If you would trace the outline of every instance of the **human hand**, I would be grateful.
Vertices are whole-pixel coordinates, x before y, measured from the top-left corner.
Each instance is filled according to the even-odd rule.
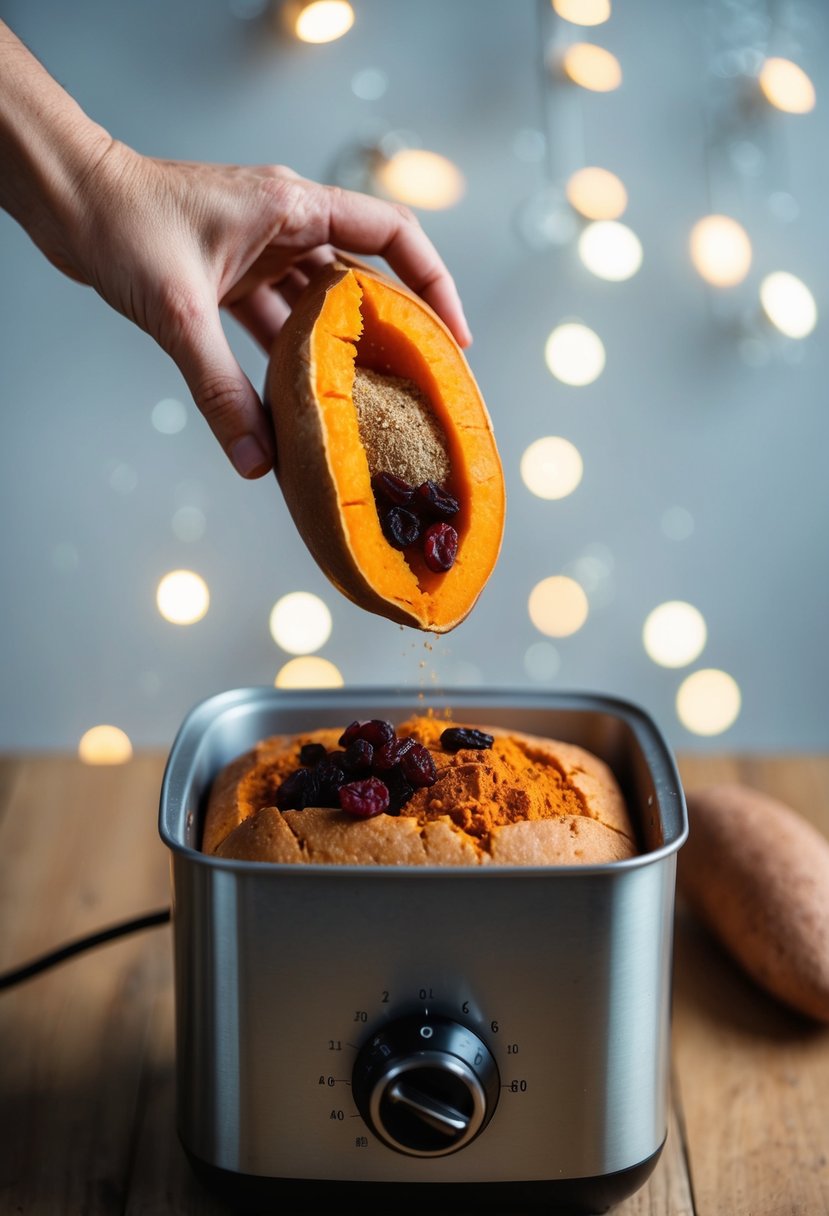
[[[244,167],[151,159],[112,141],[84,180],[84,212],[59,252],[45,251],[67,274],[94,287],[107,302],[148,332],[177,363],[195,402],[241,476],[259,478],[274,465],[271,425],[258,395],[231,350],[220,319],[220,307],[229,311],[267,353],[313,269],[334,258],[334,250],[383,257],[394,272],[437,311],[463,347],[471,341],[454,281],[413,214],[406,209],[369,196],[315,183],[282,166]]]

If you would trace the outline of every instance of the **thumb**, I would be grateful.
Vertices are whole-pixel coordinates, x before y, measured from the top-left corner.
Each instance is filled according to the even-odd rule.
[[[231,351],[215,304],[189,316],[187,325],[180,327],[176,340],[165,345],[183,375],[195,403],[238,473],[249,480],[262,477],[274,467],[275,453],[271,425],[259,397]]]

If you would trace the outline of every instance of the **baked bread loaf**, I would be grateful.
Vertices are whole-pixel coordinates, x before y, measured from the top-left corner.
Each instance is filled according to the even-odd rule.
[[[636,834],[622,793],[610,768],[592,753],[568,743],[492,728],[484,730],[427,716],[415,716],[395,727],[380,720],[353,722],[346,730],[326,729],[267,738],[223,768],[212,783],[202,838],[202,851],[225,858],[283,863],[411,865],[506,865],[591,864],[617,861],[637,855]]]

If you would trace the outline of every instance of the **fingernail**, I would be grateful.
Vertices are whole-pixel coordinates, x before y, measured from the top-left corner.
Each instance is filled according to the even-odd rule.
[[[266,473],[271,467],[271,462],[264,452],[258,440],[254,435],[248,434],[235,441],[229,449],[230,458],[237,472],[242,476],[248,478]]]

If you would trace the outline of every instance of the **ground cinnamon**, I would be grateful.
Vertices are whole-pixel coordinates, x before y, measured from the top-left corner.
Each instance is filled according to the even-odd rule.
[[[435,785],[415,791],[400,813],[414,817],[421,823],[447,815],[457,827],[484,842],[495,827],[517,822],[544,819],[557,816],[586,814],[584,795],[568,781],[565,773],[546,752],[535,753],[524,744],[508,736],[495,737],[491,748],[450,753],[441,750],[440,735],[447,724],[437,719],[419,718],[415,722],[399,727],[401,734],[412,733],[431,750],[438,771]]]
[[[356,407],[360,438],[366,452],[370,473],[390,472],[413,486],[429,480],[445,485],[450,473],[450,463],[445,439],[426,397],[412,380],[385,374],[357,366],[351,396]]]

